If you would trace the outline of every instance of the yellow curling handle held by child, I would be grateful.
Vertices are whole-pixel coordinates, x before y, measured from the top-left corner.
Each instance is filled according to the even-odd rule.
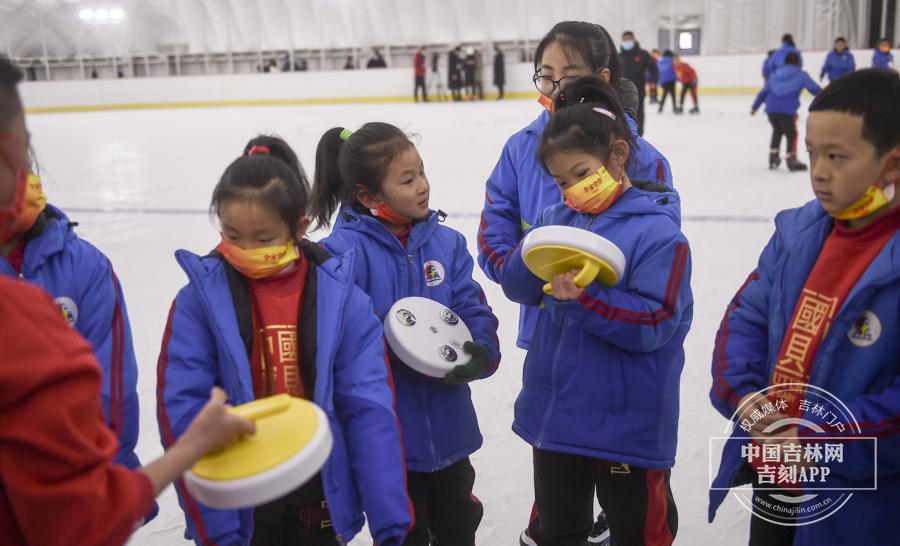
[[[626,261],[622,252],[615,244],[601,236],[578,228],[554,225],[541,227],[530,232],[523,241],[522,254],[525,264],[532,273],[547,282],[542,289],[548,296],[553,294],[550,282],[554,277],[575,270],[579,271],[573,279],[574,285],[583,289],[596,280],[605,285],[610,286],[617,284],[623,275]]]

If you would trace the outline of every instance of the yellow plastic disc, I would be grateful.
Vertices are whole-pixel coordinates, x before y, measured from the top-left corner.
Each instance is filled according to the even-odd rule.
[[[573,270],[580,270],[582,274],[577,275],[574,283],[582,289],[596,280],[607,286],[614,286],[619,280],[618,273],[609,263],[602,259],[575,248],[559,245],[543,245],[528,250],[524,255],[524,261],[529,270],[540,278],[548,282],[557,276]]]
[[[205,456],[192,467],[193,473],[202,478],[220,481],[233,480],[256,475],[288,460],[306,447],[320,425],[318,413],[312,402],[282,394],[258,400],[236,407],[232,411],[255,422],[256,434],[244,437],[234,444]]]

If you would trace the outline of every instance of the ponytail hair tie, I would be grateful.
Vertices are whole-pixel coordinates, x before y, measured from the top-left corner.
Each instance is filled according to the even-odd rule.
[[[263,154],[264,155],[271,155],[270,149],[266,146],[262,146],[254,145],[248,150],[246,155],[250,156],[251,155]]]
[[[614,121],[617,119],[615,115],[610,111],[604,108],[598,107],[594,107],[592,110],[609,118]]]
[[[344,128],[340,133],[339,137],[341,141],[345,142],[350,138],[353,133],[350,129]]]

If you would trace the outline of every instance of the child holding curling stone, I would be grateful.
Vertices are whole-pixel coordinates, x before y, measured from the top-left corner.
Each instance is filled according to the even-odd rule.
[[[684,361],[683,342],[692,321],[689,244],[679,228],[677,194],[661,184],[633,185],[625,172],[634,140],[612,86],[598,78],[584,77],[566,86],[556,101],[557,111],[544,130],[539,149],[540,161],[559,186],[564,201],[544,210],[534,228],[556,225],[574,226],[602,236],[620,248],[626,259],[624,273],[612,287],[595,281],[582,288],[574,284],[575,270],[552,279],[553,295],[543,293],[544,281],[530,272],[520,251],[512,252],[501,270],[501,283],[507,297],[524,305],[542,306],[524,365],[523,386],[515,405],[514,431],[533,446],[536,507],[531,522],[519,540],[525,545],[578,544],[586,538],[592,527],[593,491],[607,516],[612,543],[671,545],[677,530],[677,511],[669,484],[676,448],[679,405],[679,380]]]
[[[404,544],[414,546],[433,544],[472,545],[483,513],[482,505],[472,493],[475,473],[468,457],[481,446],[482,440],[467,383],[491,375],[500,363],[497,322],[478,283],[472,279],[473,263],[462,234],[441,224],[445,213],[429,209],[429,184],[421,157],[406,133],[387,123],[368,123],[355,132],[337,127],[325,132],[318,145],[312,211],[319,226],[329,225],[334,212],[340,208],[332,234],[321,242],[328,251],[354,254],[356,284],[372,297],[377,318],[383,319],[393,304],[404,297],[419,296],[440,302],[455,312],[470,330],[474,341],[463,346],[472,357],[468,364],[455,366],[442,380],[419,374],[391,354],[391,363],[406,458],[408,490],[415,509],[415,524]]]

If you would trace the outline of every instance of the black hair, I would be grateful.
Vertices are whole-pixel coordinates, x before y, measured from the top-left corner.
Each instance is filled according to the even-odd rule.
[[[876,47],[883,43],[887,43],[889,47],[891,46],[891,42],[885,37],[881,37],[876,43]]]
[[[0,128],[4,128],[18,111],[22,111],[22,104],[18,92],[17,87],[23,76],[21,71],[6,58],[0,56]]]
[[[663,56],[666,57],[672,57],[674,54],[672,50],[670,49],[666,49],[665,51],[664,49]]]
[[[290,229],[293,235],[300,220],[306,213],[309,196],[308,182],[293,150],[280,138],[267,135],[261,135],[249,141],[242,156],[237,158],[228,166],[214,189],[211,204],[211,212],[219,217],[223,203],[234,200],[253,201],[274,210]],[[264,150],[251,150],[254,146],[268,148],[268,153]]]
[[[380,122],[369,122],[353,133],[342,127],[330,128],[321,138],[317,147],[311,213],[317,228],[329,226],[332,215],[342,203],[354,203],[362,185],[371,195],[380,193],[390,164],[402,153],[414,146],[405,133],[391,124]]]
[[[534,68],[536,73],[539,69],[545,49],[552,43],[558,43],[565,54],[569,59],[579,58],[588,65],[592,72],[607,67],[610,71],[610,83],[617,87],[621,77],[621,66],[616,46],[606,29],[599,25],[591,23],[578,21],[565,21],[556,24],[542,39],[538,45],[534,55]]]
[[[789,33],[785,33],[782,37],[782,43],[785,43],[793,47],[796,47],[795,42],[793,36]]]
[[[834,41],[835,43],[839,42],[843,42],[846,43],[846,39],[842,36],[838,36]]]
[[[832,82],[814,98],[809,108],[809,112],[826,111],[840,112],[863,117],[862,137],[873,145],[880,157],[900,144],[900,111],[897,107],[900,102],[900,75],[894,71],[870,68],[853,72]]]
[[[578,79],[566,85],[555,100],[555,112],[544,129],[540,142],[538,152],[539,160],[546,170],[546,160],[553,154],[560,151],[581,151],[599,156],[606,162],[610,145],[617,139],[623,139],[629,144],[629,162],[633,156],[634,139],[614,87],[609,83],[599,78],[592,76]],[[603,113],[597,112],[593,108],[602,108],[610,112],[615,119]]]
[[[800,59],[799,55],[795,52],[789,52],[785,57],[784,61],[786,65],[787,64],[799,66],[800,64]]]
[[[635,35],[633,31],[627,30],[622,33],[623,38],[626,36],[630,36],[634,37]]]

